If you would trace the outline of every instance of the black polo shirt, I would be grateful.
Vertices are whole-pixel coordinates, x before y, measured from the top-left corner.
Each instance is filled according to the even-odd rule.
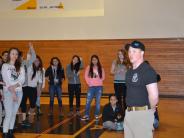
[[[157,75],[154,69],[148,64],[144,62],[141,64],[140,64],[138,68],[134,69],[130,69],[127,71],[126,78],[127,91],[126,102],[127,106],[143,106],[148,105],[150,107],[149,99],[148,96],[148,92],[146,86],[147,85],[152,83],[156,83],[157,81]]]

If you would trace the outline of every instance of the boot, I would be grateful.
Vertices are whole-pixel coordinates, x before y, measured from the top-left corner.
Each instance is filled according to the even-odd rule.
[[[30,127],[32,125],[28,122],[30,121],[27,121],[26,117],[26,113],[22,113],[22,119],[21,126],[26,127]]]
[[[23,120],[25,121],[22,121],[21,126],[24,127],[31,127],[31,123],[27,120]]]
[[[9,133],[9,138],[14,138],[13,132],[14,131],[10,129],[8,135]]]
[[[33,124],[34,120],[34,114],[31,113],[28,117],[28,122],[31,124]]]
[[[22,117],[21,115],[22,118],[22,121],[26,120],[26,113],[22,113]]]
[[[18,116],[18,123],[21,124],[23,120],[23,114],[21,112]]]
[[[44,114],[42,113],[40,107],[37,106],[37,115],[40,116]]]
[[[76,114],[79,118],[80,116],[80,111],[78,110],[77,109]]]
[[[8,133],[3,133],[3,138],[9,138],[9,137]]]
[[[74,112],[73,114],[73,111],[70,111],[67,116],[69,117],[73,116]]]
[[[28,121],[32,124],[34,122],[35,110],[34,108],[30,108],[28,119]]]

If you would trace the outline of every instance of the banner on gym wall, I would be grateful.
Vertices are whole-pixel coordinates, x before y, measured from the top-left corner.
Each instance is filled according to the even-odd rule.
[[[74,17],[93,16],[103,16],[104,14],[104,0],[1,0],[0,3],[0,17]]]

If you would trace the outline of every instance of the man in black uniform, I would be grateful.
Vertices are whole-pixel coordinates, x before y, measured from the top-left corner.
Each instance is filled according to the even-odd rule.
[[[153,138],[153,131],[152,133],[153,128],[154,114],[155,108],[158,102],[158,94],[157,79],[157,75],[153,68],[148,64],[144,61],[144,56],[145,48],[144,44],[138,41],[133,41],[129,46],[128,51],[129,57],[132,64],[132,68],[127,71],[126,77],[127,93],[126,102],[127,106],[126,113],[124,121],[124,124],[125,138]]]

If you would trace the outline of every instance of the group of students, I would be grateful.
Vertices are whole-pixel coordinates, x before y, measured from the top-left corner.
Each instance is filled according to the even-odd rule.
[[[19,49],[15,48],[10,48],[9,51],[4,51],[1,58],[0,63],[0,68],[1,72],[0,76],[0,81],[1,85],[0,89],[1,93],[1,98],[0,113],[0,124],[2,124],[2,118],[4,115],[3,126],[3,137],[13,137],[13,130],[17,113],[18,113],[19,110],[21,121],[21,125],[24,126],[30,126],[30,124],[27,120],[27,114],[29,114],[29,117],[33,117],[35,114],[35,107],[37,106],[38,111],[37,109],[38,114],[41,114],[40,109],[40,97],[42,89],[44,86],[45,82],[44,70],[42,64],[41,58],[35,54],[34,48],[33,47],[31,43],[29,45],[29,50],[27,54],[27,57],[24,61],[22,53]],[[30,107],[29,112],[27,109],[27,99],[29,99]]]
[[[1,97],[0,114],[0,118],[1,120],[4,112],[5,112],[3,123],[3,137],[8,138],[13,136],[13,130],[17,113],[19,114],[20,122],[23,127],[29,127],[34,119],[35,109],[37,109],[37,114],[42,115],[40,108],[40,97],[42,90],[45,86],[45,80],[47,80],[49,84],[49,88],[50,102],[49,106],[50,108],[49,116],[53,116],[54,99],[55,95],[57,96],[59,113],[59,117],[63,117],[62,104],[62,83],[65,79],[64,69],[58,57],[53,57],[50,62],[50,66],[45,70],[43,66],[41,58],[37,55],[31,43],[29,43],[29,50],[27,56],[25,60],[23,58],[23,53],[16,48],[10,48],[9,51],[5,51],[2,53],[2,57],[0,61],[1,76],[0,81],[0,92]],[[76,95],[76,114],[80,116],[80,97],[81,91],[80,74],[80,70],[83,69],[83,65],[82,58],[75,54],[72,58],[71,63],[67,65],[66,70],[66,76],[68,80],[69,103],[70,111],[68,115],[71,116],[74,114],[73,103],[74,95]],[[93,55],[91,59],[96,63],[92,64],[92,60],[90,65],[86,70],[86,79],[88,79],[88,84],[93,85],[93,81],[90,80],[91,77],[99,78],[99,77],[104,79],[104,72],[101,67],[98,57],[99,56]],[[29,99],[30,106],[29,111],[27,108],[27,99]],[[100,88],[102,93],[102,80]],[[91,74],[87,76],[87,70]],[[90,105],[88,105],[88,114],[89,112]],[[94,65],[95,72],[92,70]],[[100,102],[101,93],[99,97],[98,96]],[[100,109],[100,103],[98,107]],[[99,110],[97,114],[101,111]],[[96,91],[96,89],[92,91]]]
[[[29,43],[29,50],[27,54],[27,57],[24,61],[22,53],[18,48],[12,48],[2,53],[2,57],[0,59],[0,68],[1,72],[0,79],[0,88],[1,102],[2,106],[0,105],[0,117],[4,112],[1,110],[4,109],[5,113],[5,117],[3,123],[3,137],[8,138],[13,136],[13,131],[16,115],[18,111],[21,115],[21,125],[28,127],[32,124],[27,117],[27,113],[29,118],[33,118],[35,114],[35,108],[38,115],[42,115],[40,108],[40,98],[42,90],[45,86],[45,80],[47,80],[49,84],[49,88],[50,102],[49,106],[50,108],[49,116],[53,116],[54,98],[56,94],[58,102],[59,117],[63,117],[62,104],[62,84],[65,79],[65,74],[64,69],[58,57],[53,57],[50,62],[50,66],[45,70],[41,59],[36,53],[31,43]],[[117,51],[117,59],[113,61],[110,72],[114,77],[114,86],[115,94],[109,96],[109,103],[104,107],[102,115],[103,124],[104,128],[115,130],[123,130],[123,123],[126,106],[125,98],[126,96],[126,86],[125,77],[127,71],[131,66],[127,53],[126,48]],[[95,119],[99,121],[100,109],[100,102],[103,91],[103,82],[105,78],[105,72],[103,67],[98,56],[96,55],[92,55],[89,65],[85,69],[85,80],[88,86],[88,90],[86,99],[85,114],[81,119],[85,121],[90,119],[90,109],[93,98],[96,100],[95,104]],[[70,111],[67,116],[72,116],[74,113],[74,109],[73,104],[74,94],[76,97],[76,115],[80,116],[80,99],[81,91],[80,72],[84,67],[83,63],[82,58],[75,54],[72,58],[71,63],[67,65],[66,70],[66,76],[68,80],[69,106]],[[30,106],[30,110],[27,110],[27,99],[29,99]],[[2,118],[0,118],[0,122]]]

